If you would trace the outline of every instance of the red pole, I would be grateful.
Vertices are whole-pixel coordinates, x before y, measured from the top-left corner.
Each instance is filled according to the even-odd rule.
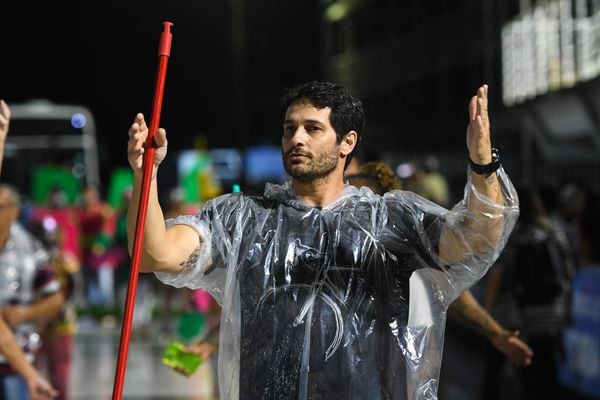
[[[153,170],[155,150],[154,136],[159,126],[168,60],[169,59],[172,37],[170,30],[172,22],[163,22],[163,30],[161,34],[158,55],[158,67],[151,121],[145,145],[143,160],[143,174],[136,225],[130,271],[128,288],[125,303],[116,371],[113,390],[113,400],[121,400],[122,396],[132,323],[143,242],[144,230],[148,204],[150,184]]]

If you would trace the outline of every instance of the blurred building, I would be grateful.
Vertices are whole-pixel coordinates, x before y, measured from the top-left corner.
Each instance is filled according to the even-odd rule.
[[[412,155],[433,152],[439,155],[442,168],[447,174],[464,176],[465,167],[464,132],[467,121],[467,102],[479,84],[489,83],[494,142],[503,152],[503,163],[516,179],[543,180],[576,179],[600,183],[600,98],[598,74],[600,70],[600,0],[465,0],[461,1],[323,0],[321,4],[322,43],[321,60],[325,78],[337,81],[353,89],[364,101],[368,119],[368,129],[363,146],[391,162],[398,162]]]

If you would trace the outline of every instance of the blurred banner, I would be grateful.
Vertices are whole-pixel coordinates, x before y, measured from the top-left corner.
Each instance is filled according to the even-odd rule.
[[[536,2],[535,6],[523,7],[519,16],[502,28],[502,56],[503,100],[506,105],[512,105],[545,93],[563,88],[570,87],[579,82],[588,81],[600,75],[600,3],[596,1],[578,0],[551,0],[544,2]]]
[[[573,298],[572,313],[573,321],[572,326],[567,329],[564,336],[565,352],[566,350],[565,364],[561,366],[560,371],[562,383],[577,392],[593,398],[600,398],[600,270],[600,265],[580,269],[573,281]]]

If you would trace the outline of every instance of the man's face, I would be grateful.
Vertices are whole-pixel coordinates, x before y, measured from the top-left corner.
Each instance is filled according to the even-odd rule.
[[[282,145],[283,161],[286,172],[293,178],[305,182],[310,182],[328,175],[340,165],[343,169],[343,160],[340,156],[340,146],[337,142],[336,134],[329,120],[331,111],[329,107],[318,109],[307,102],[298,102],[291,105],[287,110],[283,125]]]

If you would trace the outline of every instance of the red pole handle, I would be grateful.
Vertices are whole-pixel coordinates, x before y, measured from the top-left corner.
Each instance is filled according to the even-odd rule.
[[[117,364],[113,389],[112,400],[121,400],[122,397],[133,315],[134,310],[143,241],[150,187],[154,164],[155,146],[154,137],[159,126],[168,60],[170,55],[172,36],[170,28],[173,24],[169,22],[163,22],[163,30],[161,34],[158,55],[158,65],[151,122],[146,141],[143,159],[143,175],[138,210],[127,293],[125,303]]]

